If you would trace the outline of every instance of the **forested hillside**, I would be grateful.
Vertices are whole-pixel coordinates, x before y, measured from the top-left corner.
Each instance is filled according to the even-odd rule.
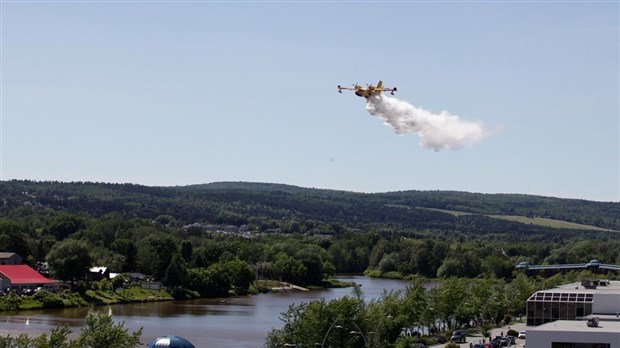
[[[182,224],[213,223],[238,225],[255,223],[281,227],[283,222],[312,220],[364,230],[379,228],[400,231],[432,231],[476,236],[490,234],[531,234],[532,239],[543,233],[557,234],[558,230],[489,218],[484,215],[513,215],[554,219],[620,231],[620,204],[513,194],[482,194],[448,191],[410,191],[370,194],[303,188],[288,185],[253,183],[218,183],[178,187],[150,187],[130,184],[78,183],[19,181],[5,181],[1,183],[0,215],[4,217],[17,217],[31,214],[33,209],[84,213],[96,217],[115,212],[128,217],[153,218],[163,215],[169,215]],[[468,216],[456,216],[443,212],[417,208],[430,208],[473,213]],[[582,233],[574,230],[564,230],[564,237]]]

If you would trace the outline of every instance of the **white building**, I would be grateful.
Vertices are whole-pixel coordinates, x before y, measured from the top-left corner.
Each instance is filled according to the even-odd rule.
[[[564,285],[551,289],[539,291],[532,295],[527,302],[527,333],[526,346],[534,348],[620,348],[620,281],[597,280],[593,281],[586,280],[579,283],[575,283]]]
[[[598,327],[589,327],[587,321],[565,320],[560,320],[533,327],[528,327],[527,332],[526,347],[539,348],[620,348],[620,321],[599,321]]]
[[[538,291],[531,296],[527,301],[527,326],[536,326],[551,322],[558,320],[581,320],[592,315],[615,315],[620,312],[620,281],[611,281],[605,280],[587,281],[585,280],[580,283],[575,283],[564,285],[551,289]]]

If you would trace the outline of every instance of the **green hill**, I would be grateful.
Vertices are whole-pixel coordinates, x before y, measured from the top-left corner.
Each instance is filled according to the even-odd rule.
[[[156,218],[163,215],[170,216],[180,224],[209,223],[239,225],[251,223],[280,227],[292,221],[316,221],[315,225],[328,224],[330,233],[342,226],[352,229],[388,231],[406,233],[438,233],[476,237],[494,235],[504,235],[510,238],[529,238],[535,240],[558,234],[559,238],[568,238],[586,233],[612,233],[620,230],[620,202],[603,202],[514,194],[486,194],[450,191],[408,191],[371,194],[300,187],[282,184],[227,182],[175,187],[153,187],[130,184],[118,184],[83,182],[42,182],[13,180],[0,182],[0,217],[13,218],[29,214],[52,214],[56,212],[69,212],[97,217],[114,212],[127,217]]]

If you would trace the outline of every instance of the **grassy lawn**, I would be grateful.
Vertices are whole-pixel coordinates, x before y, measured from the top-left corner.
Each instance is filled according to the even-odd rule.
[[[110,304],[126,302],[158,301],[159,300],[172,300],[173,298],[171,295],[164,291],[135,288],[130,288],[112,292],[110,291],[105,291],[97,290],[99,291],[88,290],[86,293],[87,296],[96,301],[106,304]]]
[[[584,225],[565,221],[543,218],[530,218],[521,216],[499,215],[489,215],[489,217],[512,221],[518,222],[526,224],[531,224],[540,226],[556,228],[573,229],[585,230],[608,231],[613,231],[613,230],[601,228],[596,226]]]
[[[532,218],[522,216],[504,215],[484,215],[493,218],[534,225],[546,227],[568,229],[586,230],[603,231],[618,232],[613,230],[597,227],[595,226],[579,224],[565,221],[538,217]],[[417,207],[419,209],[431,210],[450,214],[456,216],[472,215],[472,213],[431,208]]]

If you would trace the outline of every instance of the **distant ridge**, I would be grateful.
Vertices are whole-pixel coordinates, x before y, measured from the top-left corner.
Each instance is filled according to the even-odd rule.
[[[252,218],[272,219],[282,221],[318,220],[327,223],[337,223],[356,229],[386,228],[405,231],[440,231],[474,236],[489,235],[509,235],[515,238],[523,234],[543,235],[551,233],[567,233],[571,235],[585,231],[601,233],[605,230],[620,231],[620,202],[600,202],[519,194],[487,194],[456,191],[403,191],[380,193],[365,193],[301,187],[283,184],[244,182],[222,182],[170,187],[157,187],[132,184],[120,184],[85,182],[72,182],[11,180],[0,182],[1,201],[0,216],[9,216],[13,210],[25,207],[44,207],[54,210],[89,214],[97,216],[114,212],[134,216],[152,218],[161,215],[170,215],[184,223],[221,220],[233,217],[240,223]],[[566,222],[567,224],[549,225],[537,224],[538,218]],[[512,222],[497,216],[512,216]],[[461,215],[452,212],[467,213]]]

